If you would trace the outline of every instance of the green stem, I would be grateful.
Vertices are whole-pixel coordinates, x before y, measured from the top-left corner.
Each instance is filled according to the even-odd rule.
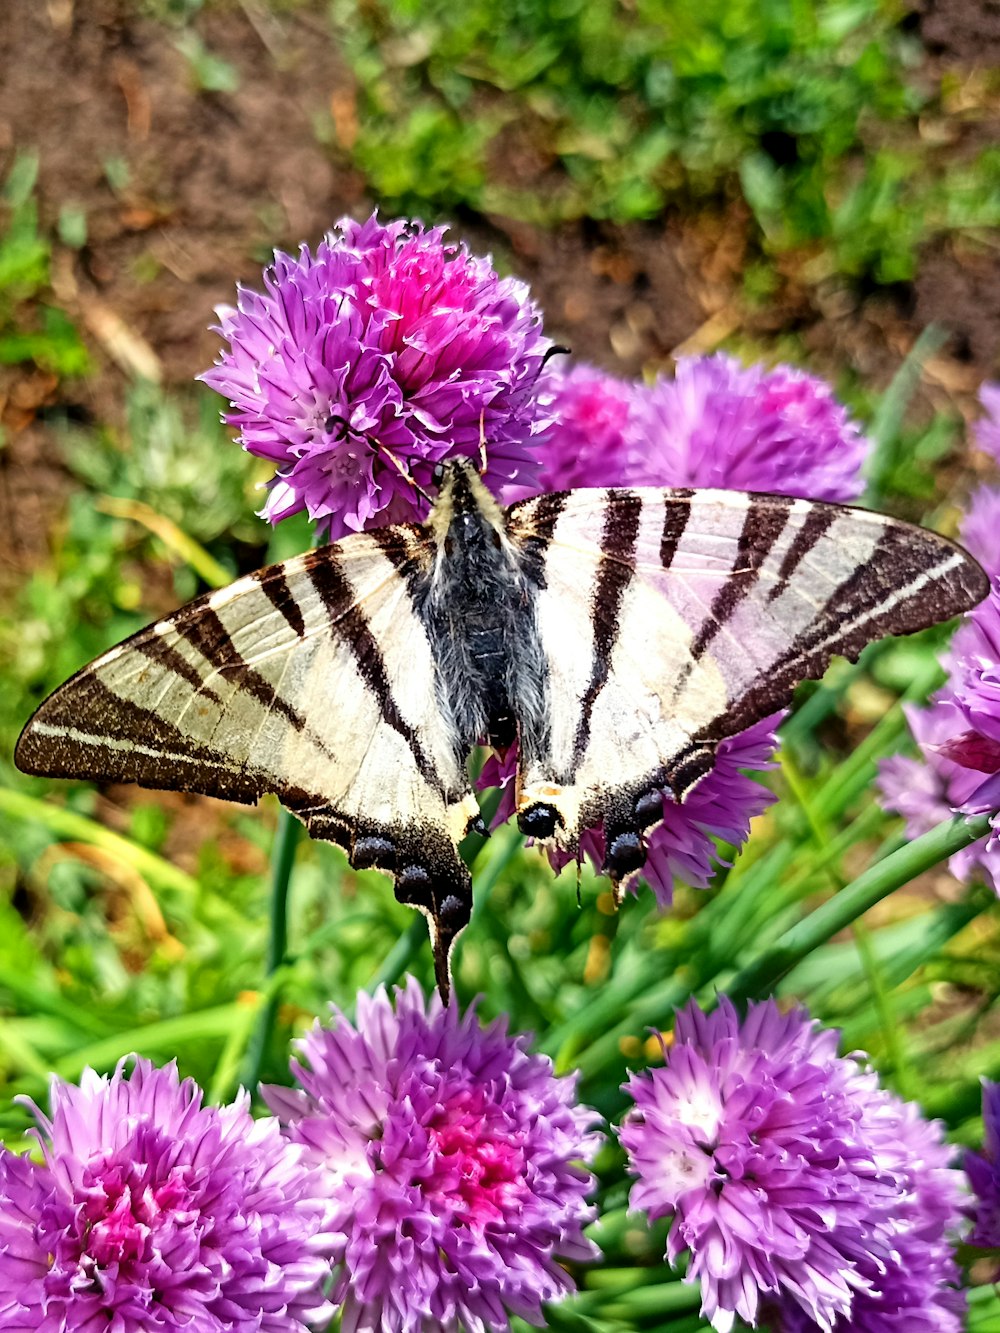
[[[774,984],[815,949],[853,922],[889,894],[955,853],[986,835],[990,827],[990,815],[959,818],[945,822],[876,863],[819,908],[793,927],[736,975],[725,990],[735,1000],[769,995]]]
[[[911,1082],[909,1067],[901,1034],[886,987],[879,962],[872,944],[871,933],[862,920],[855,920],[851,928],[863,970],[866,975],[892,1071],[893,1081],[896,1092],[905,1099],[912,1099],[915,1095]]]
[[[426,921],[422,914],[416,914],[404,932],[395,943],[379,968],[368,983],[368,989],[373,992],[381,986],[391,986],[404,974],[428,938]]]
[[[197,881],[174,865],[128,838],[118,834],[86,816],[49,801],[39,799],[17,790],[0,787],[0,816],[39,823],[48,829],[54,837],[84,842],[96,846],[138,873],[154,887],[173,891],[193,900],[199,891]]]
[[[265,975],[269,978],[284,965],[287,953],[288,899],[291,877],[301,824],[283,808],[280,812],[272,859],[272,879],[269,936]],[[272,988],[262,1008],[252,1038],[248,1045],[242,1082],[252,1093],[256,1091],[278,1008],[280,988]]]

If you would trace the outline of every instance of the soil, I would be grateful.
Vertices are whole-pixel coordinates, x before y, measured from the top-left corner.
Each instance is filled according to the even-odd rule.
[[[355,114],[352,77],[331,40],[324,0],[277,8],[253,0],[201,10],[194,27],[205,47],[237,72],[236,90],[217,93],[198,88],[174,28],[144,15],[133,0],[7,0],[0,39],[0,177],[19,153],[35,151],[39,159],[38,194],[43,224],[51,232],[67,207],[86,214],[88,239],[80,251],[56,246],[52,274],[56,296],[84,331],[97,371],[83,382],[59,383],[35,370],[0,368],[0,413],[8,442],[0,454],[0,550],[11,572],[22,573],[45,554],[47,522],[69,484],[46,419],[54,410],[97,422],[119,422],[126,383],[138,368],[168,384],[186,384],[213,360],[218,340],[208,329],[214,305],[232,300],[237,279],[257,283],[269,250],[315,239],[342,214],[371,208],[364,181],[337,149],[334,129]],[[692,216],[669,213],[654,223],[616,227],[585,222],[549,232],[496,217],[462,219],[455,230],[527,279],[546,313],[548,331],[577,355],[629,375],[662,369],[676,350],[707,351],[736,331],[767,341],[793,329],[803,340],[819,369],[851,367],[876,387],[888,381],[921,327],[933,320],[950,330],[944,390],[966,392],[1000,368],[1000,250],[943,244],[928,251],[914,285],[864,296],[842,285],[803,287],[792,272],[772,306],[748,312],[739,294],[750,229],[743,205],[737,202]],[[1000,0],[917,0],[913,21],[935,60],[954,67],[1000,65]],[[523,153],[510,151],[509,171],[523,170]]]

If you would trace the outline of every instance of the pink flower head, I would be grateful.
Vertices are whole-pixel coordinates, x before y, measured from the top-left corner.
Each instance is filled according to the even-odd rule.
[[[978,814],[1000,811],[1000,564],[996,536],[1000,515],[1000,492],[984,486],[975,493],[960,530],[964,543],[994,577],[989,596],[964,617],[942,662],[950,677],[926,708],[907,707],[907,717],[923,758],[895,756],[881,762],[878,783],[883,806],[905,818],[909,835],[914,838],[957,813]],[[978,873],[1000,893],[1000,835],[996,832],[954,855],[948,863],[955,876],[966,881]]]
[[[964,810],[984,785],[983,772],[951,758],[951,754],[970,756],[963,719],[949,691],[943,689],[927,707],[903,706],[910,728],[921,752],[921,759],[897,754],[881,761],[876,785],[882,807],[903,817],[909,838],[918,837]],[[993,890],[1000,893],[1000,845],[996,838],[983,838],[950,857],[949,868],[958,879],[966,882],[980,875]]]
[[[833,501],[856,499],[864,487],[860,471],[871,445],[825,381],[794,367],[782,365],[770,370],[760,365],[745,367],[733,357],[718,354],[704,358],[679,358],[673,379],[660,379],[648,392],[632,426],[642,452],[630,471],[630,484],[713,487],[782,494]]]
[[[240,287],[237,308],[219,307],[219,331],[228,344],[215,366],[200,377],[232,402],[227,418],[247,450],[274,462],[276,471],[263,512],[272,523],[305,509],[325,537],[424,516],[424,503],[412,484],[430,488],[436,463],[454,455],[477,456],[482,438],[487,442],[486,482],[496,490],[505,482],[529,480],[534,471],[532,436],[545,419],[535,387],[548,348],[538,311],[523,283],[497,275],[490,263],[443,239],[445,230],[397,220],[383,225],[374,215],[363,224],[344,218],[312,252],[303,245],[297,258],[278,252],[264,275],[264,294]]]
[[[317,1025],[297,1044],[303,1060],[292,1065],[299,1089],[265,1088],[266,1101],[325,1172],[341,1238],[335,1258],[339,1270],[332,1299],[343,1303],[343,1330],[400,1333],[509,1327],[508,1311],[536,1324],[542,1322],[541,1303],[564,1297],[574,1284],[561,1263],[592,1260],[597,1250],[582,1234],[594,1211],[584,1202],[593,1182],[584,1165],[596,1152],[595,1113],[576,1103],[574,1078],[555,1078],[548,1059],[527,1053],[527,1037],[509,1037],[502,1020],[482,1030],[472,1009],[461,1017],[454,1001],[445,1009],[436,995],[427,1003],[412,977],[391,1003],[383,987],[373,996],[359,995],[356,1027],[334,1008],[332,1026]]]
[[[308,1321],[330,1317],[322,1287],[333,1239],[326,1231],[330,1209],[319,1173],[304,1164],[305,1150],[285,1141],[274,1119],[253,1120],[246,1093],[226,1108],[203,1107],[201,1091],[192,1080],[180,1081],[174,1064],[161,1069],[137,1058],[129,1075],[123,1059],[109,1079],[85,1069],[79,1088],[55,1080],[51,1090],[52,1119],[37,1111],[45,1164],[0,1151],[0,1327],[11,1333],[152,1333],[195,1330],[210,1333],[306,1333]]]
[[[980,563],[991,577],[1000,577],[1000,490],[993,486],[982,485],[972,493],[967,510],[960,525],[960,538],[965,547]]]
[[[975,1196],[973,1212],[973,1229],[968,1239],[970,1244],[992,1250],[1000,1250],[1000,1083],[983,1080],[983,1100],[984,1140],[982,1153],[967,1152],[965,1158],[966,1173]]]
[[[679,1013],[664,1067],[631,1076],[626,1088],[636,1105],[621,1127],[621,1140],[636,1178],[629,1203],[654,1219],[673,1214],[666,1254],[672,1264],[685,1249],[691,1256],[686,1280],[701,1282],[703,1316],[726,1333],[738,1317],[754,1326],[760,1317],[784,1319],[789,1330],[939,1331],[958,1333],[956,1269],[945,1234],[959,1223],[959,1172],[950,1168],[951,1149],[942,1141],[940,1125],[924,1122],[916,1108],[880,1088],[876,1076],[853,1059],[836,1056],[837,1032],[820,1030],[802,1009],[782,1014],[773,1000],[751,1005],[744,1020],[724,996],[715,1012],[706,1015],[693,1002]],[[911,1309],[912,1325],[895,1318],[902,1292],[919,1286],[921,1310]]]
[[[641,384],[624,381],[584,362],[564,367],[555,364],[546,377],[546,390],[550,400],[551,422],[538,434],[539,489],[552,492],[582,487],[630,485],[636,443],[633,437],[636,406],[647,392]]]
[[[981,386],[979,397],[984,414],[975,425],[975,438],[978,445],[983,451],[990,454],[996,462],[1000,465],[1000,383],[986,383]]]
[[[552,421],[538,436],[543,488],[550,491],[582,486],[695,486],[770,492],[837,501],[856,499],[863,488],[861,469],[871,445],[823,380],[791,366],[745,366],[726,354],[678,360],[673,378],[661,378],[651,386],[623,381],[586,364],[552,368],[546,377]]]

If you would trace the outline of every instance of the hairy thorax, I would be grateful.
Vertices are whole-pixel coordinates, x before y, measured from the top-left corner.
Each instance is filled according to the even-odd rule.
[[[546,673],[535,617],[537,587],[518,552],[506,538],[499,509],[493,514],[479,496],[456,485],[447,527],[438,532],[438,551],[421,609],[436,663],[438,701],[451,726],[457,751],[465,753],[482,740],[502,751],[527,732],[533,741],[545,718]]]

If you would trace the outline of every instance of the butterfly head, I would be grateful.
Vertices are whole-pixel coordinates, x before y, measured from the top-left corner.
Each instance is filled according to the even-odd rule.
[[[473,460],[461,456],[450,459],[443,464],[438,493],[427,520],[439,551],[450,555],[456,550],[485,540],[497,548],[507,539],[502,510],[484,483]]]

